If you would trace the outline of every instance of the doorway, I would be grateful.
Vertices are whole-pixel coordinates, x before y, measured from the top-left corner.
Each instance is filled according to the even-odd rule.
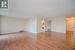
[[[47,21],[46,25],[47,23],[47,30],[45,31],[50,32],[51,32],[51,25],[52,21],[51,20]]]
[[[74,42],[75,36],[74,37],[75,33],[74,35],[75,31],[75,17],[67,17],[66,20],[66,37],[67,43],[68,43],[70,47],[75,48],[75,47],[74,44],[75,46]]]

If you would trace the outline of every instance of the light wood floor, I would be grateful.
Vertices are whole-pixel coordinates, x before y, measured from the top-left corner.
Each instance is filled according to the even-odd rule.
[[[66,43],[66,38],[65,34],[52,32],[48,33],[47,32],[34,34],[26,32],[19,32],[19,33],[7,35],[1,35],[0,38],[0,50],[74,50],[72,48],[68,43],[67,41]]]

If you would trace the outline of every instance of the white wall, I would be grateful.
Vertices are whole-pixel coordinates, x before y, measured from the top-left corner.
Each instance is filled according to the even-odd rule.
[[[28,32],[37,33],[41,32],[41,28],[42,26],[41,25],[42,17],[33,17],[26,19],[17,18],[11,17],[7,17],[3,16],[0,18],[1,20],[0,24],[1,22],[0,26],[1,24],[1,32],[4,33],[17,32],[21,30],[28,31]],[[51,26],[51,31],[56,32],[65,33],[66,29],[65,19],[67,18],[63,17],[47,17],[46,20],[51,20],[52,21]]]
[[[53,17],[51,18],[49,17],[45,20],[51,20],[51,31],[56,32],[65,33],[66,31],[66,25],[65,21],[66,17]]]
[[[0,16],[0,34],[1,32],[1,14]]]
[[[26,31],[34,33],[37,33],[37,18],[36,17],[32,17],[27,19],[26,20]]]
[[[42,27],[41,22],[43,18],[44,17],[36,16],[35,17],[31,17],[27,19],[26,20],[26,31],[34,33],[38,33],[42,32]]]
[[[1,23],[0,21],[1,25],[0,23],[1,27],[1,33],[6,33],[17,32],[21,30],[28,31],[28,32],[37,33],[41,31],[41,26],[40,28],[41,24],[41,18],[33,17],[25,19],[18,18],[12,17],[2,16],[1,19]],[[37,21],[38,21],[38,22],[37,23]],[[38,25],[37,26],[37,24],[38,24]],[[39,31],[38,32],[38,30],[39,30]]]
[[[38,33],[41,32],[41,17],[37,17],[37,31]]]
[[[25,25],[25,20],[23,19],[11,17],[2,16],[1,19],[1,32],[4,33],[17,32],[21,30],[24,30],[25,32],[25,27],[26,23]]]

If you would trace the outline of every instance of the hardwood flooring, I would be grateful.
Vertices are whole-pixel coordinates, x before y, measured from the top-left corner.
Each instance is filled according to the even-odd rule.
[[[26,32],[20,32],[18,33],[6,35],[1,35],[0,38],[0,50],[73,50],[72,47],[71,45],[70,47],[70,43],[69,45],[67,41],[66,42],[66,38],[65,34],[60,33],[50,32],[49,33],[47,32],[34,34]]]

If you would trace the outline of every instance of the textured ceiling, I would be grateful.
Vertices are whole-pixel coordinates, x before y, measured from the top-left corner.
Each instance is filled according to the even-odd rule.
[[[0,14],[3,15],[13,16],[17,17],[21,17],[25,18],[35,16],[51,16],[49,17],[56,16],[74,16],[75,14],[75,0],[9,0],[9,9],[8,10],[0,9]]]

